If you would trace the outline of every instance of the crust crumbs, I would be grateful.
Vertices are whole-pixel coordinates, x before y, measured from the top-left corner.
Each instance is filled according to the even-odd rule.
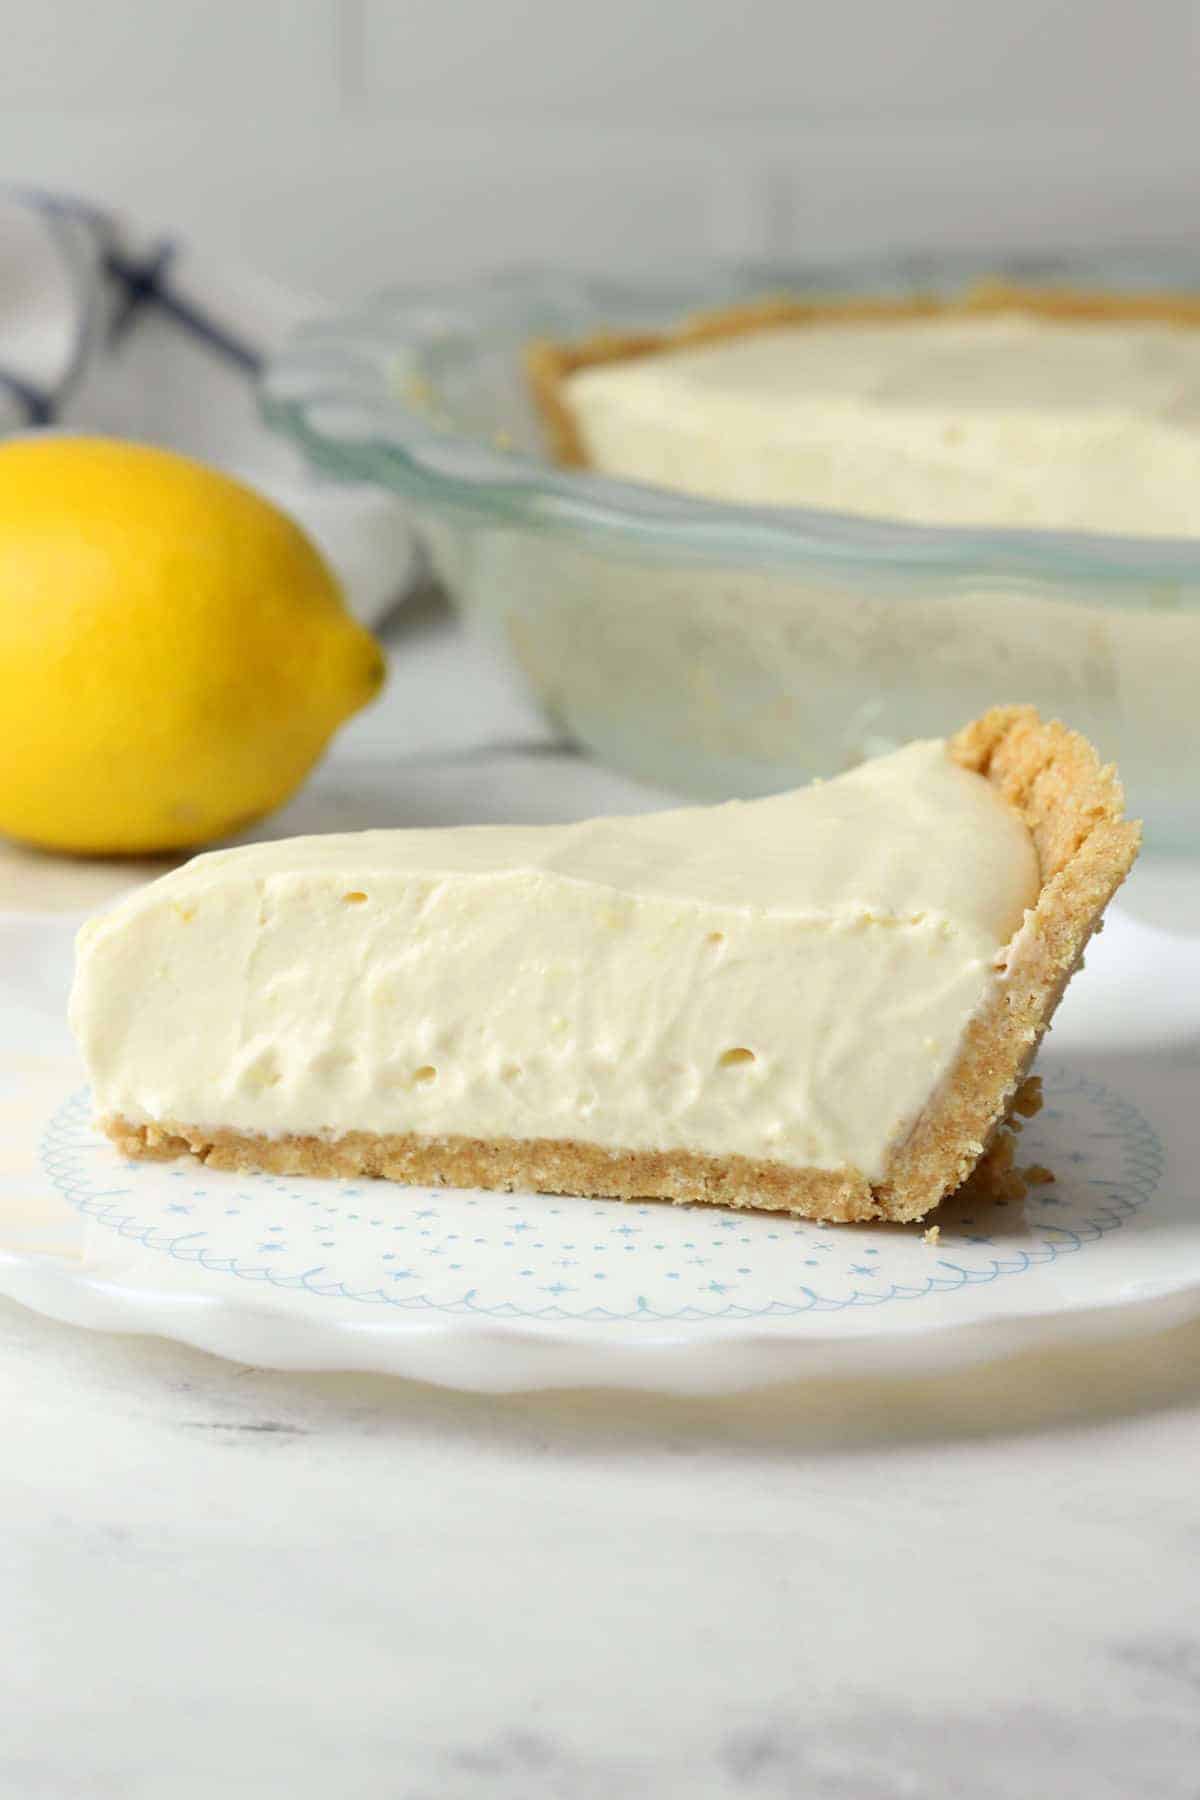
[[[950,740],[949,753],[963,766],[983,774],[1024,819],[1038,854],[1042,883],[1037,903],[999,958],[1002,976],[992,1001],[971,1021],[950,1076],[894,1156],[884,1181],[872,1185],[855,1169],[828,1171],[695,1153],[612,1150],[577,1140],[497,1140],[354,1132],[333,1140],[311,1135],[269,1138],[169,1121],[144,1126],[113,1117],[100,1124],[127,1156],[167,1158],[190,1152],[215,1168],[336,1177],[377,1176],[410,1183],[541,1191],[757,1208],[836,1222],[921,1219],[973,1172],[996,1194],[1022,1196],[1025,1186],[1013,1163],[1014,1136],[1000,1128],[1034,1114],[1041,1105],[1040,1084],[1027,1073],[1039,1043],[1108,901],[1131,868],[1140,843],[1140,825],[1123,817],[1123,793],[1114,769],[1102,766],[1087,741],[1058,722],[1044,723],[1030,706],[997,707]]]

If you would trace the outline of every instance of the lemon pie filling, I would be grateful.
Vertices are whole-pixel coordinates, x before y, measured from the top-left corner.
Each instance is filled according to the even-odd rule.
[[[71,1017],[89,1064],[98,1114],[133,1126],[171,1121],[262,1136],[414,1133],[431,1138],[583,1140],[615,1151],[688,1152],[883,1177],[890,1154],[951,1070],[968,1024],[1005,978],[997,960],[1038,896],[1038,861],[1028,830],[989,783],[933,741],[916,743],[822,785],[754,802],[553,827],[394,831],[294,840],[201,856],[83,928]]]
[[[1200,329],[1138,317],[1065,321],[1013,310],[1006,313],[779,325],[585,365],[564,376],[562,393],[586,462],[601,472],[729,502],[812,507],[926,523],[1091,530],[1142,535],[1195,536],[1200,532]]]

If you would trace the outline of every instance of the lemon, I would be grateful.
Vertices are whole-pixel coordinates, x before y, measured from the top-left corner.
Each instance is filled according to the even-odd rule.
[[[314,545],[286,515],[241,483],[178,454],[116,441],[48,435],[0,443],[0,832],[40,847],[79,853],[151,853],[201,845],[273,809],[300,785],[336,728],[376,693],[385,667],[379,647],[347,612],[336,580]]]

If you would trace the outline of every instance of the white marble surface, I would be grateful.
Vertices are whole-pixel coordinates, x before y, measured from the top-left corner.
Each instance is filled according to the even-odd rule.
[[[5,1448],[0,1498],[0,1796],[32,1800],[210,1800],[211,1795],[436,1800],[748,1796],[755,1800],[948,1800],[1077,1793],[1095,1800],[1195,1800],[1200,1762],[1200,1327],[917,1381],[813,1382],[725,1402],[671,1402],[599,1393],[480,1399],[380,1379],[271,1375],[151,1341],[79,1333],[0,1305],[0,1406]],[[274,824],[285,831],[428,817],[438,811],[438,757],[475,758],[483,798],[500,784],[527,817],[649,795],[542,750],[547,733],[443,621],[420,615],[396,635],[389,698],[349,730],[306,794]],[[80,910],[138,873],[127,866],[61,863],[0,852],[0,906]],[[1170,919],[1195,907],[1196,871],[1150,869],[1129,895],[1133,910]]]

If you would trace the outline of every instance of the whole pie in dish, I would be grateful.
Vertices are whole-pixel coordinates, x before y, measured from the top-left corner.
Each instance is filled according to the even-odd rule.
[[[1018,706],[994,710],[947,741],[918,741],[823,784],[757,801],[560,826],[366,832],[265,844],[201,856],[83,927],[71,1008],[102,1129],[130,1156],[195,1155],[216,1167],[770,1208],[825,1220],[920,1219],[976,1166],[1014,1103],[1064,986],[1138,849],[1139,827],[1124,819],[1120,782],[1079,735]]]
[[[561,462],[726,502],[811,507],[932,524],[1093,530],[1155,536],[1200,535],[1200,296],[1102,293],[1018,287],[993,280],[954,298],[773,299],[692,317],[670,332],[600,334],[575,344],[540,342],[527,350],[528,371],[555,455]]]

